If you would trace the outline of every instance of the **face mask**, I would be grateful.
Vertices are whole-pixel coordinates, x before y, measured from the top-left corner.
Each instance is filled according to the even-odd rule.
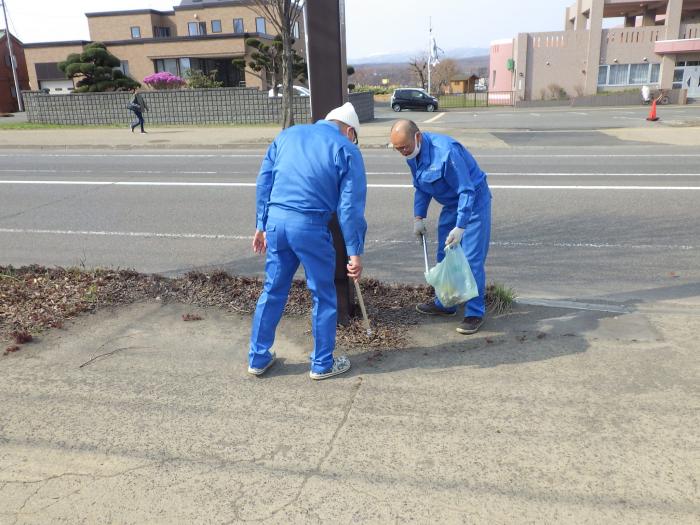
[[[420,152],[421,148],[421,144],[418,140],[418,134],[416,133],[414,137],[415,145],[414,150],[410,154],[405,156],[406,160],[411,160],[416,158]]]

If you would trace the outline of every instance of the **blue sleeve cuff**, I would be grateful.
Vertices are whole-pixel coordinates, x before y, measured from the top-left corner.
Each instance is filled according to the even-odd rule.
[[[346,251],[348,256],[361,256],[363,253],[363,246],[361,245],[346,245]]]

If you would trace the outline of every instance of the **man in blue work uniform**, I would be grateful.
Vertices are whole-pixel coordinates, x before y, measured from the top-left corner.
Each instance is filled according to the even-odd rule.
[[[358,281],[362,271],[361,259],[367,225],[364,216],[367,189],[364,162],[356,144],[360,126],[358,117],[352,104],[346,104],[330,112],[326,118],[312,125],[299,125],[284,130],[271,144],[263,161],[257,180],[257,214],[253,250],[257,253],[267,252],[265,284],[254,314],[250,344],[248,373],[260,376],[275,362],[275,354],[272,350],[276,328],[282,316],[294,275],[301,263],[304,267],[308,287],[313,296],[312,330],[314,340],[310,376],[317,381],[349,371],[351,362],[345,357],[334,357],[337,317],[335,278],[336,254],[328,225],[333,213],[337,215],[350,261],[347,267],[349,277]]]
[[[482,325],[485,313],[485,296],[486,280],[484,268],[490,241],[491,213],[491,194],[484,174],[473,157],[460,143],[448,136],[431,133],[422,133],[414,122],[407,120],[398,120],[392,128],[390,140],[395,149],[405,157],[412,174],[415,191],[414,202],[414,233],[418,236],[425,235],[427,211],[432,198],[443,205],[439,220],[437,262],[442,261],[445,255],[445,247],[461,246],[469,263],[478,287],[479,295],[466,303],[463,320],[456,331],[463,334],[475,334]],[[456,315],[457,308],[444,308],[437,298],[433,301],[416,306],[419,312],[429,315]]]

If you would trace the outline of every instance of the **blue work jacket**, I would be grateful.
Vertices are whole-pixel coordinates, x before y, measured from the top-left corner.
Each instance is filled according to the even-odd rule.
[[[296,125],[281,132],[268,149],[257,178],[256,205],[256,228],[260,231],[265,229],[268,208],[272,206],[302,213],[325,214],[337,213],[348,255],[361,255],[364,251],[364,243],[367,226],[364,216],[367,188],[365,166],[359,149],[341,133],[336,123],[322,120],[312,125]]]
[[[486,175],[466,148],[449,136],[425,132],[422,136],[421,150],[416,158],[406,161],[412,173],[415,191],[414,200],[414,217],[427,217],[428,207],[433,198],[445,207],[458,209],[456,226],[465,229],[469,220],[474,203],[476,188],[486,180]]]

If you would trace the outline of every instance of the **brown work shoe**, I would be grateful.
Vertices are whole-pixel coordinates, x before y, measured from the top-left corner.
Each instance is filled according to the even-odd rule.
[[[483,324],[483,318],[477,317],[465,317],[462,322],[456,329],[458,333],[466,335],[470,335],[476,333]]]

